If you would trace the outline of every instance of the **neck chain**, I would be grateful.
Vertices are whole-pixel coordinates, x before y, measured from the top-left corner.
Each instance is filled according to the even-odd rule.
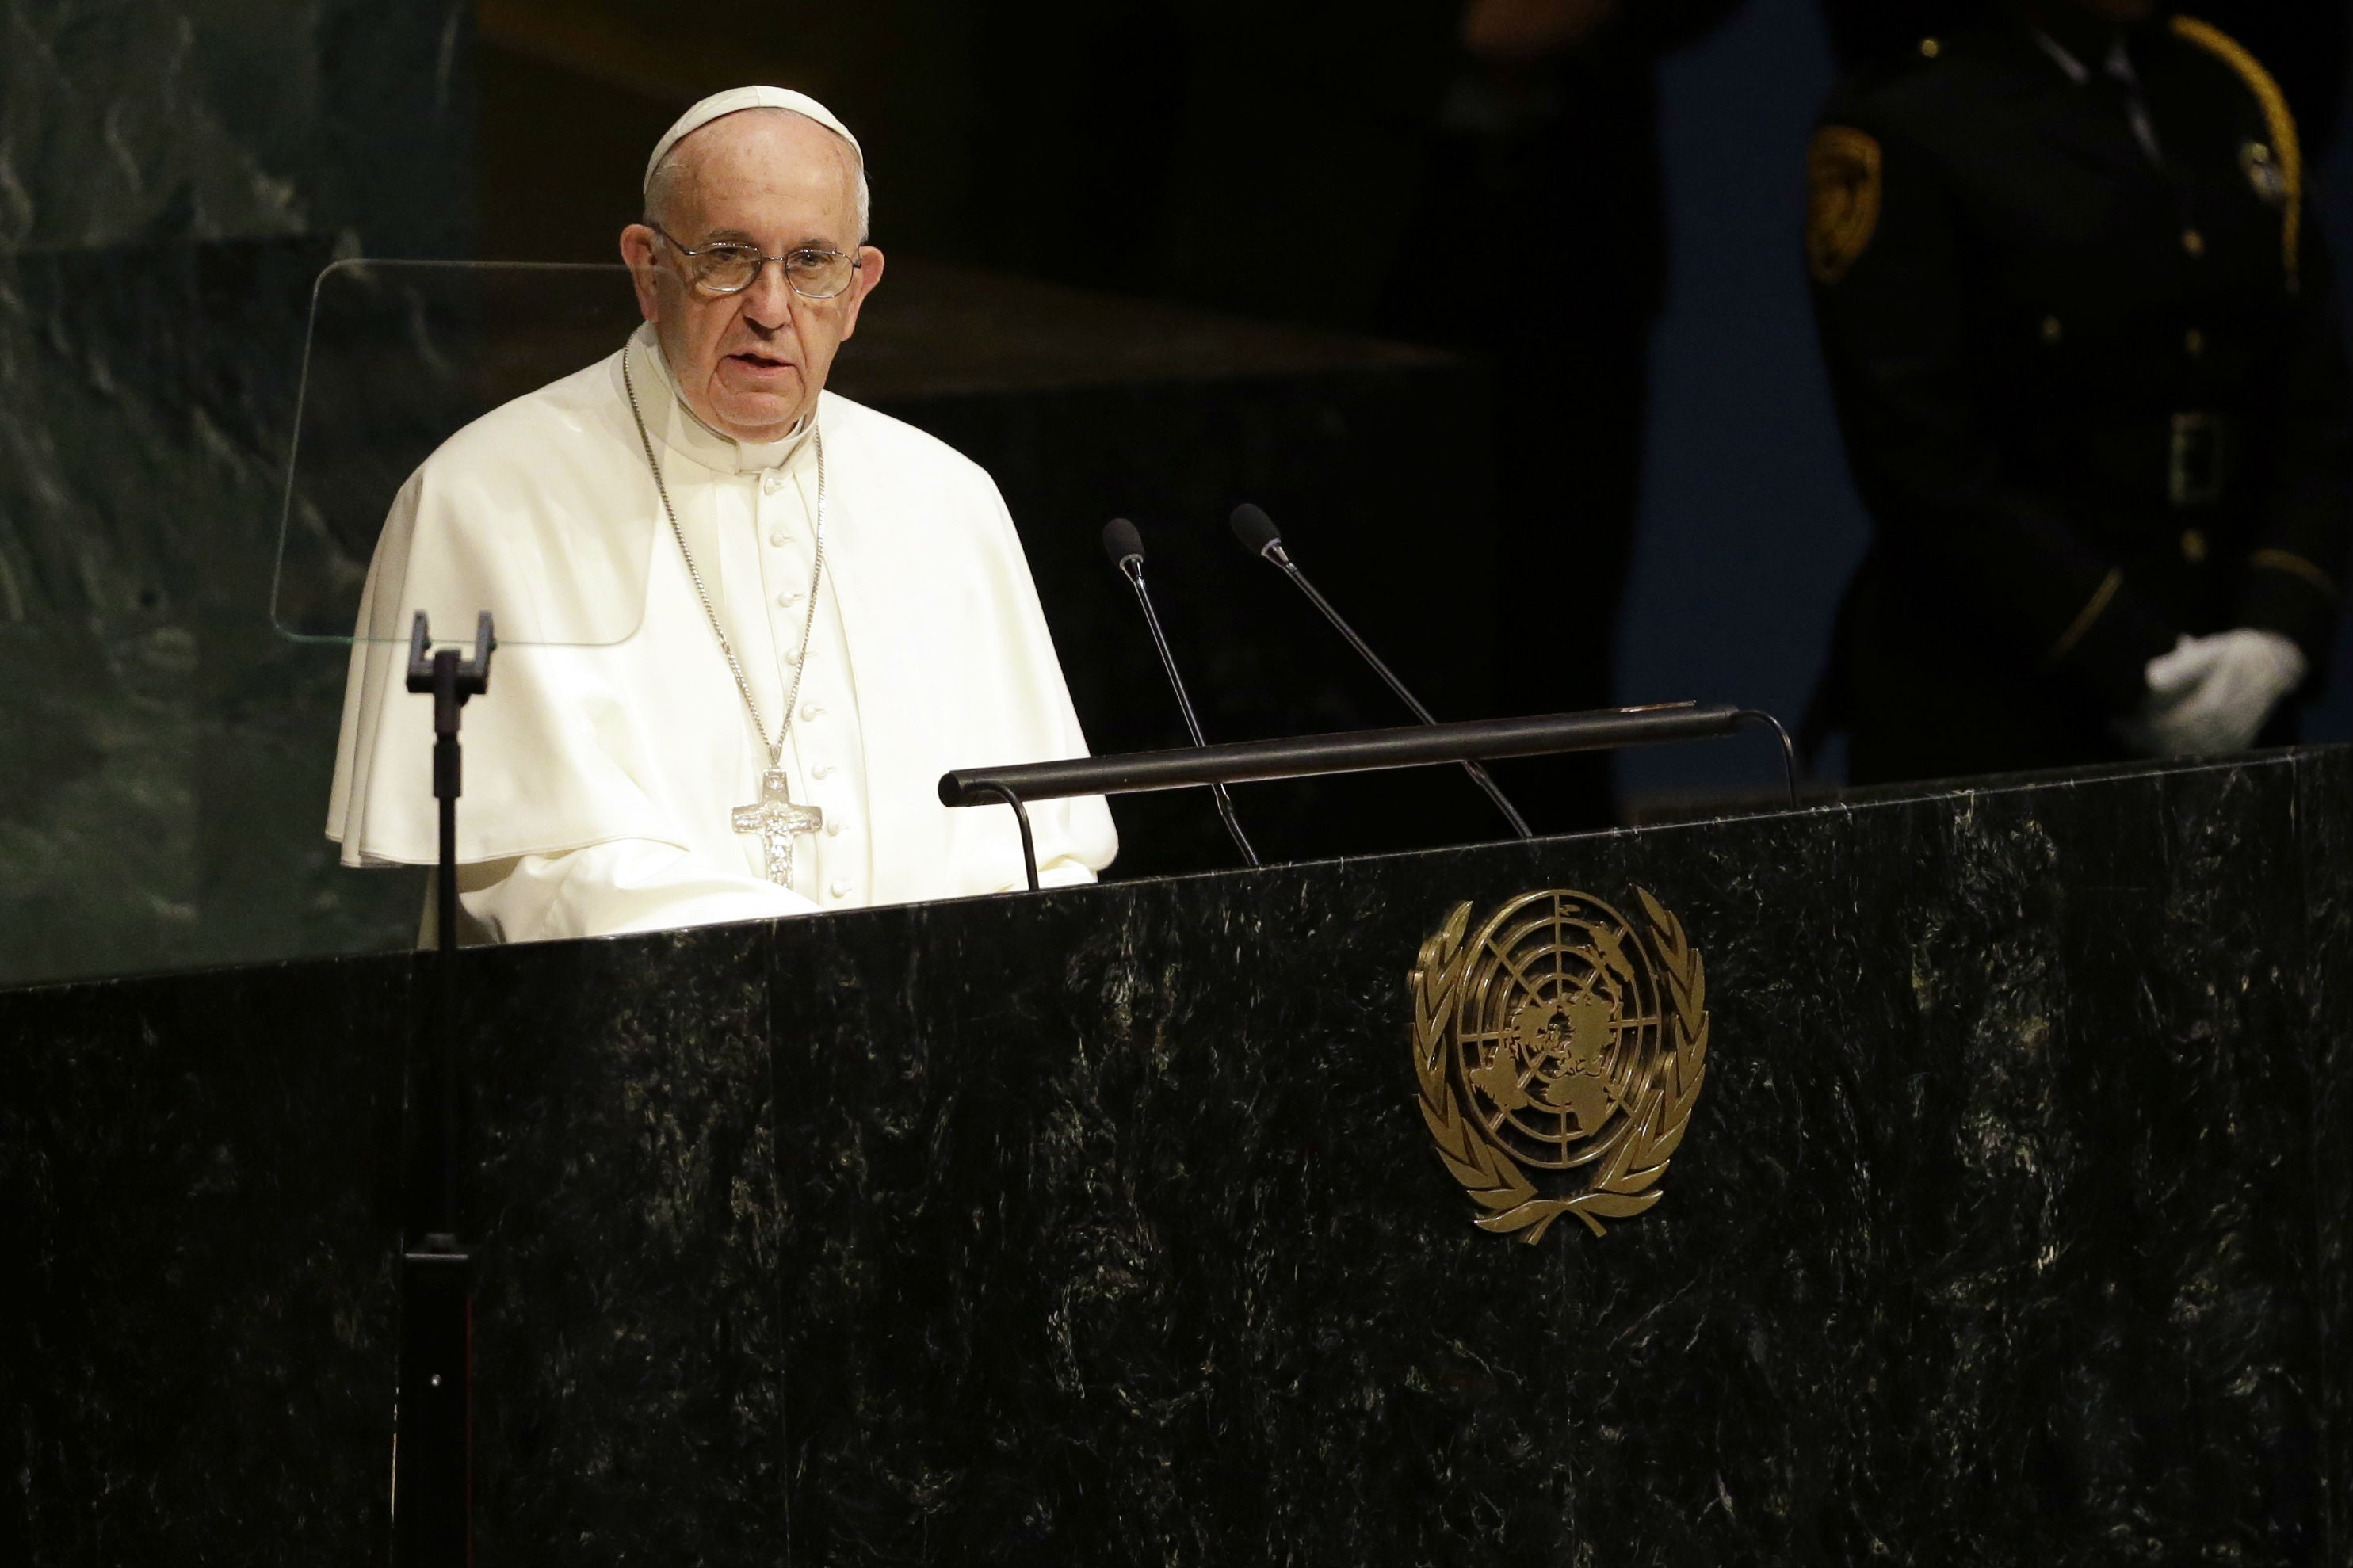
[[[768,752],[771,771],[781,770],[784,742],[791,725],[813,633],[823,572],[827,489],[825,457],[821,426],[812,431],[818,468],[817,520],[813,568],[808,593],[808,608],[780,726],[773,742],[768,739],[767,730],[744,669],[723,629],[712,600],[697,568],[672,505],[640,410],[625,353],[621,365],[626,391],[659,498],[695,590],[757,734]]]

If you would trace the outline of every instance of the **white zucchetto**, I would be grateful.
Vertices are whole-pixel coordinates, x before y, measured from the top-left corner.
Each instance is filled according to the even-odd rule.
[[[805,116],[842,138],[850,145],[862,168],[862,149],[854,135],[828,108],[807,95],[790,89],[757,85],[737,88],[707,97],[686,110],[659,140],[646,166],[645,187],[649,193],[653,176],[666,156],[680,141],[714,120],[743,110],[762,108],[786,110]]]

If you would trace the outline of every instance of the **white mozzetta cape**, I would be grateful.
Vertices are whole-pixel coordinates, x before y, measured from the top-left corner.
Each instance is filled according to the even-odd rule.
[[[623,387],[625,354],[681,524],[772,729],[776,724],[807,601],[765,625],[762,542],[799,544],[814,488],[814,443],[744,448],[703,428],[675,399],[647,330],[612,357],[498,409],[452,437],[413,474],[393,504],[371,570],[351,665],[327,830],[347,864],[433,864],[438,852],[431,776],[431,697],[405,690],[409,607],[435,606],[438,638],[470,640],[471,625],[439,625],[449,605],[481,605],[543,638],[636,631],[608,647],[501,645],[488,693],[467,707],[457,849],[468,909],[505,940],[530,940],[992,892],[1025,886],[1018,829],[1008,809],[943,807],[935,782],[948,768],[1083,756],[1087,752],[1008,513],[987,473],[932,437],[831,393],[819,405],[827,478],[826,579],[812,649],[812,689],[827,650],[840,650],[828,675],[839,698],[812,723],[796,722],[786,758],[795,799],[824,807],[834,833],[800,839],[800,858],[828,861],[827,880],[804,869],[791,891],[764,880],[756,838],[732,832],[732,808],[755,800],[765,760],[662,512]],[[1089,879],[1116,853],[1115,833],[1101,799],[1032,806],[1041,877],[1050,884]],[[522,882],[562,892],[517,900]]]

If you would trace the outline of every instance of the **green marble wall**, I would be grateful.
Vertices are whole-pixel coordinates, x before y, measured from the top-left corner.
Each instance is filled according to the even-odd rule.
[[[325,0],[94,6],[0,1],[0,980],[144,969],[383,945],[412,924],[416,889],[332,877],[320,835],[340,661],[273,645],[261,613],[310,279],[332,253],[452,254],[471,244],[472,7],[458,0],[393,8]]]

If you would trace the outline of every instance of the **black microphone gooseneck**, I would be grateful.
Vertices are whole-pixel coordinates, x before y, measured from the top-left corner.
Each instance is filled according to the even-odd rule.
[[[1146,588],[1143,570],[1144,550],[1139,531],[1132,521],[1119,517],[1106,525],[1103,537],[1106,552],[1117,570],[1131,584],[1142,609],[1153,642],[1178,704],[1188,733],[1197,748],[1207,743]],[[1258,867],[1262,863],[1240,824],[1225,784],[1210,784],[1216,809],[1233,841],[1250,866]]]
[[[1229,521],[1232,531],[1244,547],[1281,569],[1357,654],[1371,668],[1423,725],[1435,725],[1438,721],[1324,597],[1291,558],[1272,521],[1256,504],[1245,503],[1234,510]],[[1480,762],[1465,761],[1460,764],[1498,808],[1521,839],[1533,838],[1532,829]]]

